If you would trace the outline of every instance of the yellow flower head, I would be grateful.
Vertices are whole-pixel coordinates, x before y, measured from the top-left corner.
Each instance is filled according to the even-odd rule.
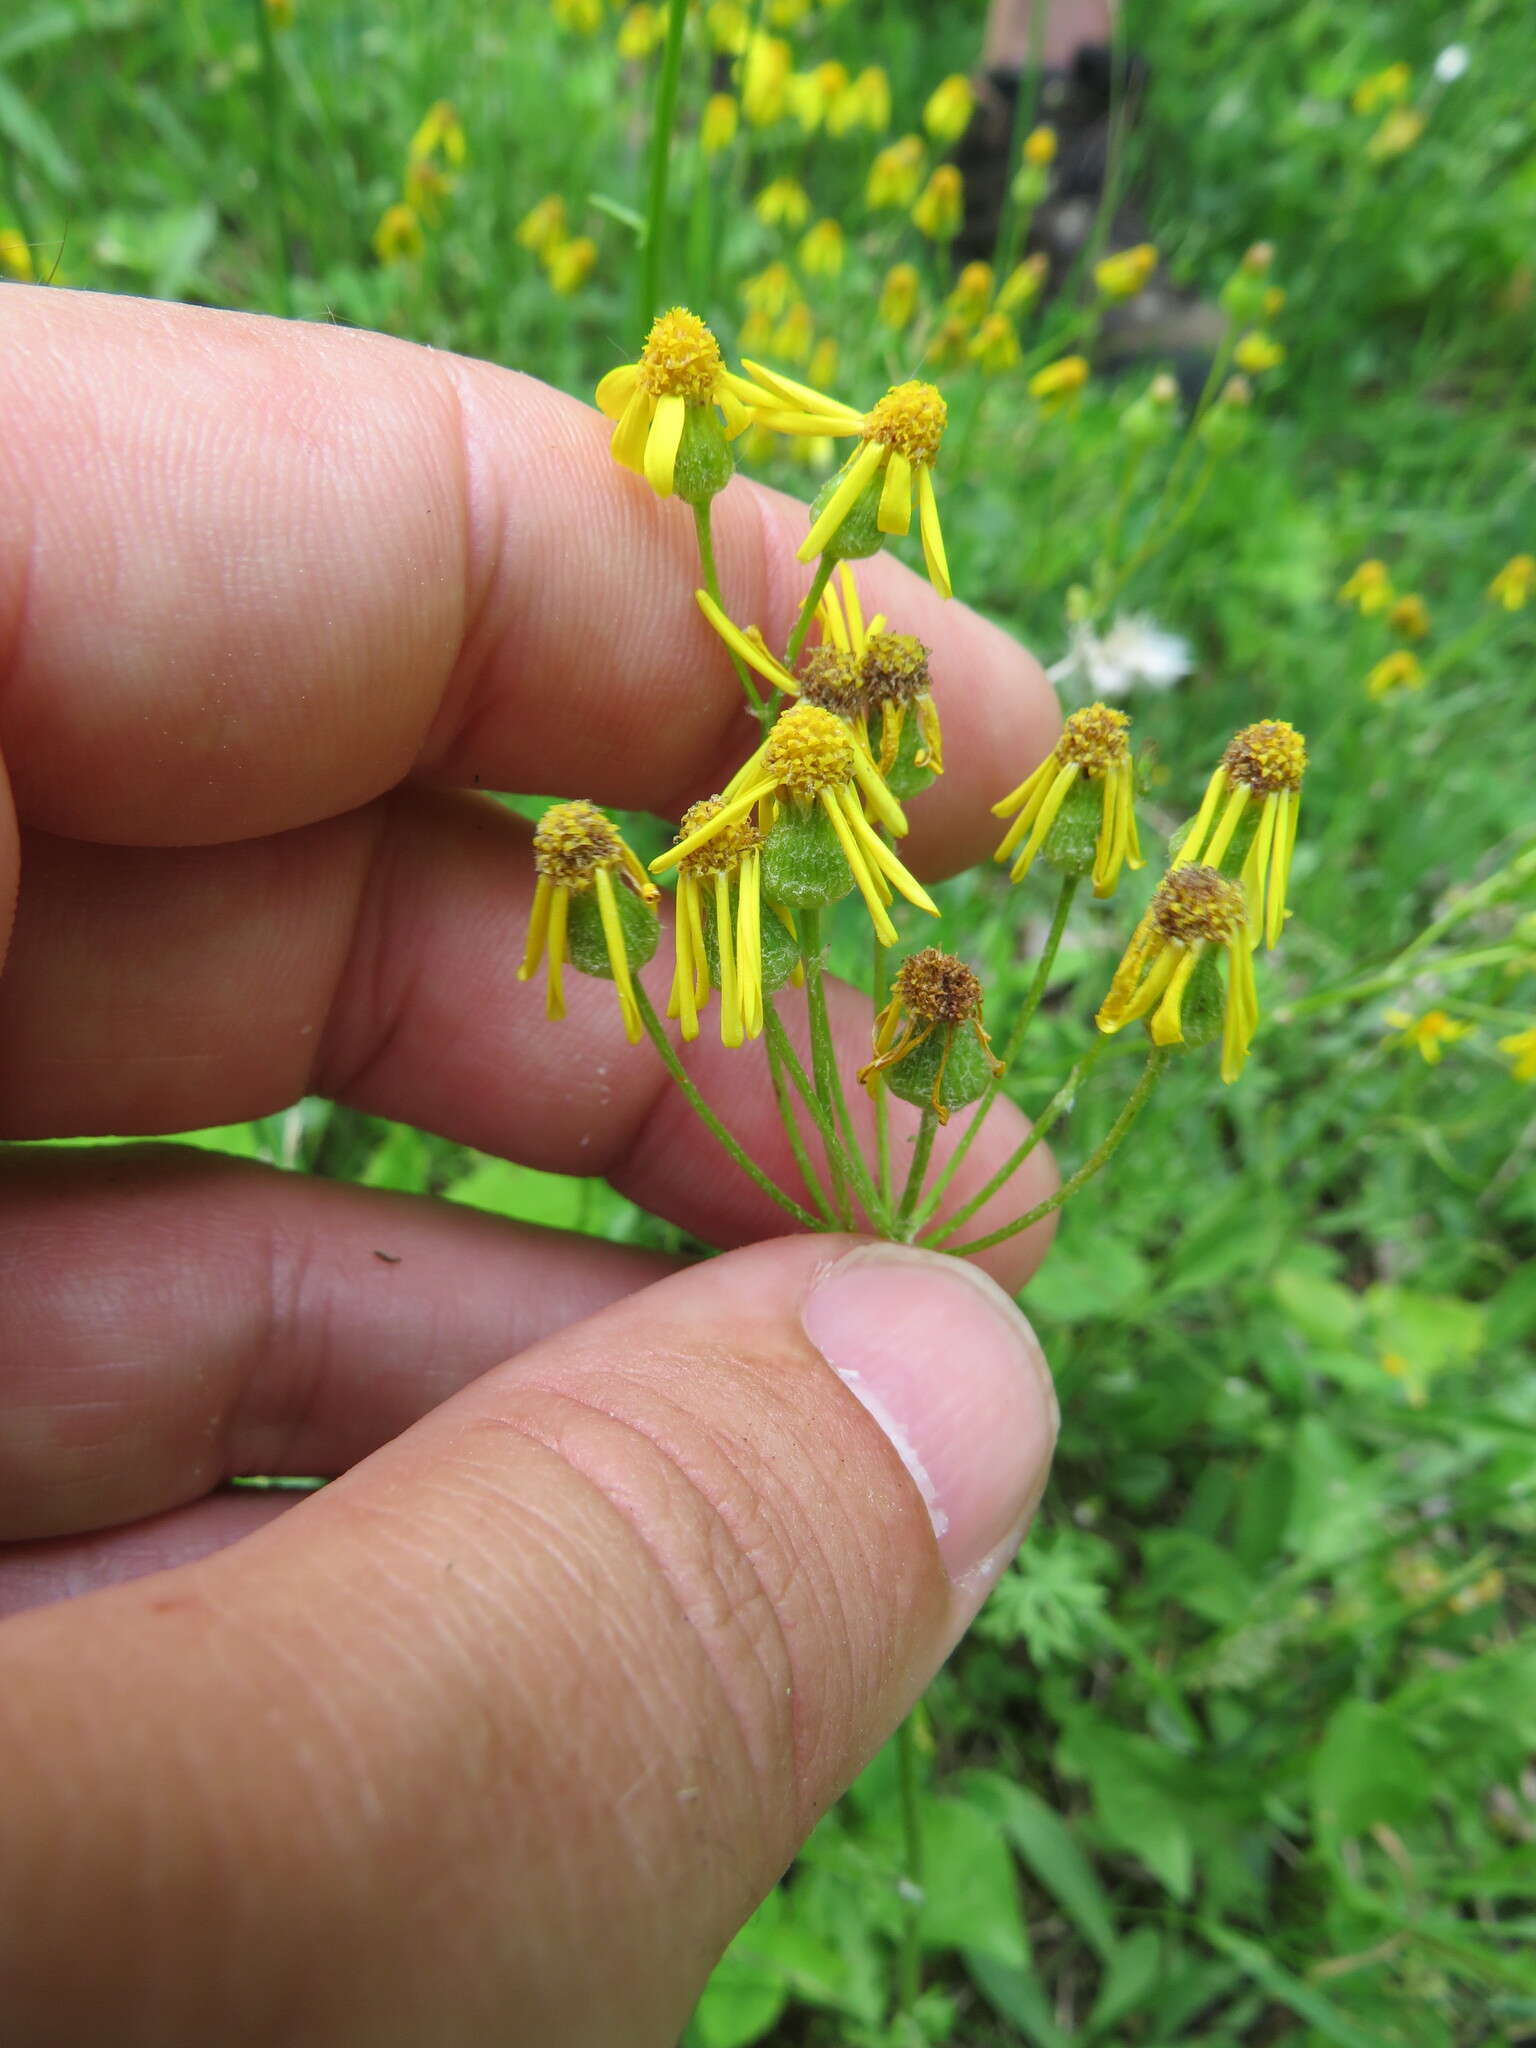
[[[632,1044],[640,1040],[642,1024],[631,981],[631,958],[638,953],[638,964],[649,958],[657,940],[652,906],[660,895],[635,855],[603,812],[584,799],[555,805],[544,814],[534,836],[536,888],[526,948],[517,978],[528,981],[548,956],[546,1013],[552,1020],[565,1017],[563,969],[568,958],[579,971],[610,975],[616,986],[626,1034]],[[620,902],[619,880],[626,881],[650,916],[651,930]]]
[[[1047,414],[1062,410],[1076,398],[1088,380],[1089,366],[1085,357],[1074,353],[1045,366],[1029,379],[1027,388],[1030,396],[1036,400]]]
[[[751,310],[762,313],[770,319],[780,318],[796,296],[795,280],[787,264],[776,260],[762,270],[743,279],[740,288],[741,297]]]
[[[572,296],[581,289],[592,275],[598,260],[597,244],[589,237],[581,236],[563,242],[546,252],[542,260],[552,288],[561,296]]]
[[[968,78],[961,74],[954,74],[944,79],[933,91],[924,105],[923,121],[928,134],[943,148],[959,139],[969,125],[974,107],[974,94]]]
[[[724,792],[721,809],[651,864],[653,874],[677,865],[763,804],[768,812],[767,835],[786,810],[803,817],[817,806],[829,820],[881,943],[894,944],[896,935],[886,909],[893,889],[935,917],[938,909],[866,818],[864,802],[893,833],[905,832],[906,819],[842,716],[802,701],[788,709]]]
[[[793,177],[785,176],[772,181],[758,192],[753,202],[754,212],[765,225],[782,225],[792,229],[802,227],[809,217],[810,200],[802,185]]]
[[[792,69],[792,52],[786,40],[758,33],[746,45],[741,77],[741,106],[743,115],[750,126],[769,126],[781,119],[788,110]]]
[[[950,312],[972,323],[980,320],[985,313],[992,298],[994,276],[991,264],[977,259],[963,266],[945,303]]]
[[[816,344],[811,356],[808,371],[809,378],[818,388],[835,380],[839,359],[838,341],[832,336],[823,336]]]
[[[834,277],[840,274],[844,260],[844,241],[843,230],[837,221],[829,217],[819,221],[806,233],[799,246],[799,258],[802,269],[807,277]]]
[[[809,306],[802,300],[797,300],[788,309],[783,319],[775,328],[770,339],[770,347],[781,359],[797,365],[805,364],[811,355],[814,339],[814,321]]]
[[[890,126],[892,111],[891,93],[888,75],[882,66],[874,65],[862,70],[829,111],[827,124],[830,133],[842,135],[860,126],[874,134],[884,133]]]
[[[1023,163],[1037,169],[1047,168],[1056,160],[1058,141],[1055,129],[1049,125],[1041,124],[1032,129],[1024,141],[1021,153]]]
[[[0,271],[15,281],[25,283],[33,282],[34,270],[30,247],[23,235],[15,228],[3,227],[0,231]]]
[[[750,23],[747,11],[732,0],[713,0],[706,13],[706,28],[711,48],[716,51],[734,55],[740,54],[746,47]]]
[[[1294,726],[1282,720],[1264,720],[1241,729],[1232,739],[1208,785],[1199,813],[1179,847],[1170,872],[1195,862],[1221,867],[1240,829],[1252,832],[1240,876],[1249,901],[1253,945],[1262,931],[1267,946],[1273,948],[1284,926],[1288,883],[1299,817],[1300,793],[1308,758],[1304,737]]]
[[[403,180],[403,199],[426,224],[435,227],[441,223],[443,203],[455,189],[455,182],[433,158],[413,158],[408,161]]]
[[[1406,62],[1398,61],[1360,81],[1351,97],[1352,110],[1361,115],[1373,114],[1382,106],[1402,101],[1406,98],[1412,83],[1411,69]]]
[[[1368,696],[1374,700],[1379,700],[1399,689],[1418,690],[1425,686],[1426,676],[1422,664],[1414,653],[1406,649],[1399,649],[1389,654],[1375,664],[1366,675],[1365,685]]]
[[[872,210],[905,209],[912,204],[921,186],[926,162],[926,149],[921,137],[910,133],[882,149],[873,158],[866,184],[866,203]]]
[[[728,93],[717,93],[710,96],[705,106],[700,124],[700,146],[705,157],[711,159],[723,153],[734,141],[738,128],[738,109],[736,100]]]
[[[408,153],[411,160],[429,159],[440,154],[453,167],[461,167],[467,159],[467,138],[455,106],[447,100],[439,100],[429,109],[412,138]]]
[[[1136,1019],[1147,1017],[1153,1043],[1161,1047],[1189,1042],[1186,1032],[1193,1023],[1199,1043],[1207,1036],[1207,1011],[1213,1011],[1214,987],[1192,988],[1198,969],[1225,954],[1228,972],[1222,1012],[1221,1079],[1229,1084],[1240,1075],[1258,1019],[1246,896],[1243,886],[1207,864],[1182,864],[1169,871],[1158,888],[1118,968],[1095,1021],[1102,1032],[1111,1035]]]
[[[557,25],[573,33],[589,37],[595,35],[602,26],[603,16],[602,0],[551,0],[551,10]]]
[[[905,1100],[922,1099],[945,1125],[952,1107],[946,1082],[957,1035],[969,1028],[992,1076],[1002,1073],[1002,1063],[994,1058],[983,1020],[983,992],[979,977],[959,958],[929,946],[905,959],[894,976],[890,999],[875,1021],[872,1059],[859,1073],[858,1079],[873,1090],[876,1075],[892,1075],[937,1035],[940,1041],[931,1076],[925,1061],[916,1088],[897,1088]],[[984,1084],[977,1078],[961,1093],[960,1101],[973,1100]]]
[[[868,722],[879,716],[880,744],[876,764],[882,777],[889,779],[900,755],[909,710],[917,723],[917,739],[912,756],[912,768],[943,774],[942,734],[928,667],[928,649],[915,636],[889,632],[884,615],[877,615],[866,624],[853,571],[843,562],[837,577],[828,583],[817,609],[823,648],[841,656],[850,672],[860,738],[869,748]],[[803,694],[815,701],[810,681],[802,681]]]
[[[914,317],[919,301],[921,288],[918,272],[911,263],[898,263],[887,273],[878,302],[876,317],[880,324],[894,332],[904,331]]]
[[[1395,1035],[1388,1043],[1416,1050],[1427,1065],[1438,1065],[1442,1059],[1445,1047],[1469,1035],[1475,1027],[1455,1020],[1437,1007],[1417,1017],[1398,1008],[1385,1013],[1384,1021],[1394,1027]]]
[[[1498,1049],[1510,1061],[1512,1077],[1521,1082],[1536,1082],[1536,1025],[1501,1038],[1497,1042]]]
[[[398,201],[386,209],[376,226],[372,240],[374,250],[380,262],[387,266],[410,260],[419,260],[425,253],[425,238],[420,218],[410,205]]]
[[[1017,265],[998,290],[995,311],[1015,317],[1026,310],[1039,295],[1049,273],[1049,260],[1044,252],[1036,252]]]
[[[1369,559],[1360,563],[1339,590],[1338,597],[1341,602],[1355,605],[1362,616],[1371,616],[1387,610],[1394,601],[1396,594],[1388,571],[1384,563],[1376,559]]]
[[[761,831],[750,813],[736,818],[679,860],[675,934],[675,967],[667,1014],[678,1020],[685,1041],[699,1037],[699,1011],[707,1005],[712,987],[705,927],[705,905],[713,911],[721,996],[721,1041],[730,1048],[760,1035],[763,1027]],[[726,804],[718,795],[692,806],[684,815],[677,837],[679,843],[697,839],[702,827],[718,819]]]
[[[824,122],[839,99],[847,93],[849,85],[848,69],[840,62],[829,59],[808,72],[796,75],[791,81],[791,103],[805,133],[812,133]]]
[[[620,56],[631,61],[643,61],[664,40],[666,29],[665,15],[647,0],[635,0],[621,19],[616,39],[616,48]]]
[[[924,189],[913,206],[911,216],[914,223],[928,240],[946,245],[958,234],[963,218],[964,188],[960,171],[953,164],[940,164],[934,168]]]
[[[707,325],[686,309],[677,307],[656,317],[638,362],[609,371],[597,387],[596,402],[605,416],[616,423],[611,445],[615,461],[645,478],[663,499],[673,494],[678,454],[690,416],[716,407],[723,416],[726,437],[732,438],[752,422],[746,401],[759,400],[759,392],[726,371],[719,347]]]
[[[1134,775],[1127,714],[1098,702],[1069,716],[1055,748],[1024,782],[991,808],[1000,819],[1018,813],[993,858],[1002,863],[1018,851],[1009,878],[1016,883],[1026,875],[1076,787],[1092,788],[1098,817],[1091,872],[1097,898],[1111,895],[1125,864],[1136,870],[1143,865],[1134,807]]]
[[[1286,352],[1283,346],[1266,333],[1256,330],[1244,335],[1238,342],[1234,352],[1234,360],[1242,371],[1250,375],[1261,374],[1275,368],[1284,361]]]
[[[1406,638],[1423,639],[1430,629],[1430,616],[1424,599],[1420,595],[1411,593],[1398,598],[1392,605],[1388,613],[1388,625]]]
[[[1159,258],[1155,245],[1143,243],[1114,253],[1100,260],[1094,267],[1094,282],[1101,296],[1112,301],[1129,299],[1144,289],[1157,267]]]
[[[1017,330],[1004,312],[992,312],[982,321],[969,345],[968,356],[989,374],[999,374],[1017,367],[1022,357]]]
[[[1510,611],[1522,610],[1536,591],[1536,556],[1529,554],[1518,554],[1505,564],[1490,583],[1487,593],[1488,597]]]
[[[1389,112],[1366,146],[1366,157],[1373,162],[1388,161],[1406,153],[1416,146],[1425,131],[1426,117],[1418,108],[1400,107]]]
[[[565,240],[567,231],[567,211],[564,199],[559,194],[550,194],[539,201],[524,215],[514,231],[514,238],[520,246],[542,256]]]

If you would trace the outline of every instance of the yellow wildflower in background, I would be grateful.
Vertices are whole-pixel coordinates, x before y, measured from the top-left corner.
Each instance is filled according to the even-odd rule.
[[[1134,809],[1134,772],[1129,739],[1129,717],[1117,709],[1098,703],[1069,715],[1055,748],[1026,780],[991,808],[999,819],[1018,813],[993,857],[1000,863],[1017,853],[1009,878],[1016,883],[1028,873],[1078,780],[1101,785],[1102,804],[1092,872],[1095,897],[1104,898],[1113,893],[1124,865],[1138,870],[1143,864]]]
[[[918,907],[937,917],[938,908],[865,818],[861,797],[893,832],[905,831],[905,817],[842,718],[810,703],[797,703],[787,710],[724,792],[720,810],[650,864],[652,873],[660,873],[696,853],[762,804],[803,814],[818,805],[831,824],[881,943],[894,944],[897,937],[885,907],[892,887]]]
[[[429,109],[412,137],[408,153],[411,159],[425,159],[441,154],[447,163],[461,168],[467,158],[467,139],[455,106],[447,100],[439,100]]]
[[[835,98],[846,91],[848,83],[847,67],[832,59],[806,72],[792,75],[789,84],[790,107],[805,134],[814,133],[821,125]]]
[[[1501,1038],[1497,1042],[1497,1048],[1510,1061],[1512,1077],[1521,1082],[1536,1082],[1536,1025]]]
[[[877,306],[877,321],[894,332],[901,332],[910,324],[920,299],[920,280],[915,267],[909,263],[897,263],[886,275]]]
[[[584,36],[594,36],[602,26],[603,16],[602,0],[551,0],[552,15],[560,27]]]
[[[1054,128],[1045,123],[1035,127],[1025,139],[1021,151],[1022,162],[1033,168],[1040,169],[1048,168],[1055,160],[1058,146],[1057,134]]]
[[[1370,616],[1386,610],[1394,601],[1396,593],[1385,564],[1375,558],[1360,563],[1339,590],[1338,595],[1341,602],[1355,605],[1361,616]]]
[[[788,265],[781,261],[775,261],[762,270],[743,279],[739,288],[741,296],[750,309],[773,319],[781,317],[796,295],[796,283]]]
[[[832,336],[824,336],[817,342],[810,359],[808,374],[810,381],[819,388],[835,381],[839,362],[839,348],[837,340]]]
[[[1029,379],[1027,388],[1030,396],[1037,401],[1048,415],[1063,409],[1080,393],[1088,380],[1089,366],[1086,357],[1074,353],[1045,366]]]
[[[1284,346],[1262,331],[1256,330],[1244,335],[1235,346],[1234,359],[1240,369],[1250,375],[1258,375],[1278,367],[1285,359],[1286,352]]]
[[[912,208],[911,219],[926,238],[937,243],[949,243],[957,235],[962,224],[964,191],[961,173],[952,164],[940,164],[934,168],[925,187]]]
[[[542,818],[534,836],[534,859],[537,881],[526,948],[517,979],[528,981],[548,957],[546,1013],[554,1021],[565,1017],[563,967],[570,957],[569,918],[574,902],[591,891],[595,895],[610,971],[616,987],[627,1037],[638,1044],[643,1026],[634,996],[627,947],[617,899],[616,878],[625,879],[644,903],[653,904],[660,895],[639,861],[608,818],[590,802],[579,800],[552,806]]]
[[[580,236],[568,240],[545,252],[542,260],[552,288],[561,296],[571,296],[581,289],[592,275],[598,261],[598,248],[590,237]]]
[[[712,0],[705,17],[706,29],[712,50],[734,55],[740,54],[746,46],[750,23],[750,18],[745,8],[735,4],[735,0]]]
[[[1488,586],[1487,596],[1510,611],[1522,610],[1536,591],[1536,556],[1529,554],[1518,554],[1504,565]]]
[[[789,176],[782,176],[772,181],[758,192],[753,203],[755,215],[766,225],[781,225],[794,229],[802,227],[810,216],[810,199],[799,181]]]
[[[974,106],[974,94],[969,80],[962,74],[954,74],[944,79],[933,91],[924,105],[923,122],[929,135],[941,146],[947,146],[958,140],[969,126]]]
[[[419,260],[425,253],[425,238],[421,222],[417,214],[408,204],[397,202],[387,208],[376,226],[372,240],[375,252],[380,262],[387,266],[409,260]]]
[[[1384,1020],[1397,1033],[1388,1043],[1416,1050],[1427,1065],[1438,1065],[1443,1057],[1445,1047],[1470,1034],[1474,1026],[1454,1020],[1443,1010],[1435,1008],[1417,1017],[1399,1008],[1384,1012]]]
[[[611,370],[597,386],[596,403],[605,416],[616,423],[611,448],[615,460],[649,482],[663,499],[673,494],[676,462],[690,410],[718,408],[730,439],[751,423],[747,402],[761,395],[726,371],[717,341],[703,321],[680,306],[658,316],[650,330],[638,362]]]
[[[803,300],[797,300],[788,309],[783,319],[774,329],[770,344],[771,350],[783,359],[797,366],[807,364],[814,344],[814,321],[808,304]]]
[[[567,211],[564,198],[557,194],[550,194],[535,204],[523,217],[514,231],[514,238],[519,245],[537,255],[544,255],[565,240],[567,229]]]
[[[994,274],[990,263],[977,259],[963,266],[944,304],[951,313],[971,322],[979,320],[986,311],[992,297]]]
[[[18,229],[0,227],[0,271],[15,281],[23,283],[31,283],[35,275],[30,246]]]
[[[728,93],[717,93],[710,96],[705,106],[700,123],[700,147],[706,158],[714,158],[730,147],[738,132],[738,109],[736,100]]]
[[[773,26],[783,28],[794,28],[810,14],[812,0],[772,0],[768,10],[768,17]]]
[[[1427,117],[1417,108],[1401,107],[1389,113],[1366,145],[1366,157],[1373,162],[1388,161],[1406,153],[1416,146],[1424,132]]]
[[[1159,260],[1156,248],[1151,243],[1143,243],[1108,255],[1095,264],[1093,274],[1096,287],[1103,297],[1112,301],[1124,300],[1134,296],[1144,288],[1156,269]]]
[[[827,125],[830,133],[841,135],[861,127],[874,134],[882,134],[889,128],[892,116],[891,89],[886,71],[880,65],[871,65],[861,71],[829,112]]]
[[[1257,807],[1258,823],[1242,869],[1242,882],[1249,901],[1253,946],[1262,932],[1268,947],[1274,947],[1284,926],[1288,883],[1299,819],[1300,794],[1308,759],[1304,736],[1285,720],[1263,720],[1244,727],[1231,740],[1209,782],[1199,811],[1170,866],[1173,872],[1194,861],[1219,868],[1245,816]]]
[[[1381,106],[1406,99],[1412,83],[1411,69],[1406,62],[1398,61],[1363,79],[1355,88],[1351,98],[1351,104],[1356,114],[1367,115],[1373,113]]]
[[[926,148],[920,136],[908,134],[881,149],[872,161],[866,182],[866,203],[872,210],[905,209],[911,205],[920,189],[926,164]]]
[[[1415,593],[1408,593],[1398,598],[1388,611],[1388,625],[1407,638],[1423,639],[1430,629],[1430,615],[1423,597]]]
[[[1205,864],[1185,864],[1171,869],[1160,884],[1123,957],[1095,1021],[1100,1031],[1110,1036],[1130,1022],[1146,1017],[1154,1046],[1164,1047],[1185,1043],[1184,1005],[1201,962],[1225,955],[1227,970],[1222,1016],[1221,1079],[1229,1084],[1239,1077],[1259,1018],[1244,887]]]
[[[1017,265],[998,290],[995,311],[1015,316],[1027,309],[1039,295],[1049,272],[1049,260],[1044,252],[1036,252]]]
[[[402,186],[404,200],[428,226],[436,227],[441,224],[443,203],[452,193],[456,184],[435,160],[428,158],[412,158],[407,163]]]
[[[1389,654],[1373,666],[1367,674],[1365,685],[1368,696],[1377,701],[1398,689],[1418,690],[1424,686],[1426,676],[1418,657],[1408,649],[1399,649]]]
[[[741,81],[741,109],[744,117],[751,126],[769,126],[781,119],[788,110],[793,55],[788,43],[779,38],[758,34],[746,44]]]
[[[778,432],[802,435],[860,436],[861,446],[847,461],[836,485],[797,553],[807,563],[828,546],[863,495],[879,479],[881,483],[876,522],[880,535],[909,533],[915,492],[924,558],[930,580],[946,599],[952,594],[932,474],[947,422],[948,407],[933,385],[914,380],[892,387],[866,414],[766,370],[754,362],[743,363],[749,375],[758,386],[756,417]]]
[[[817,222],[806,234],[799,245],[799,259],[802,270],[807,277],[834,277],[840,274],[844,261],[844,238],[842,228],[835,219],[828,217]]]
[[[1017,367],[1021,359],[1021,350],[1017,331],[1012,321],[1003,312],[993,312],[983,319],[968,346],[968,355],[982,370],[990,374],[1001,374]]]
[[[279,30],[287,30],[293,26],[295,19],[295,0],[264,0],[265,12],[273,27]]]
[[[647,0],[636,0],[621,19],[615,45],[620,56],[630,61],[643,61],[663,41],[666,31],[666,17]]]

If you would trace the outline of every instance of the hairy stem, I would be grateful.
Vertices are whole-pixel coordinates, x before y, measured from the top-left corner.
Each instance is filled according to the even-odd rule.
[[[708,594],[723,612],[725,607],[719,582],[712,542],[711,501],[707,500],[693,507],[702,574]],[[773,721],[773,709],[760,695],[749,669],[732,647],[729,654],[751,711],[757,719],[764,738]]]
[[[931,1104],[926,1104],[923,1109],[908,1174],[897,1215],[897,1236],[909,1243],[915,1235],[917,1226],[913,1221],[913,1213],[926,1176],[938,1127],[938,1116]]]
[[[784,666],[792,671],[798,658],[821,598],[830,579],[835,563],[824,553],[819,560],[817,569],[786,647]]]

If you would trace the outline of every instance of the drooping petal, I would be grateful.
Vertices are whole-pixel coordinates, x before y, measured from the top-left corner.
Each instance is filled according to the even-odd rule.
[[[1015,841],[1032,820],[1031,800],[1040,796],[1044,786],[1054,774],[1058,765],[1054,751],[1044,758],[1024,781],[991,807],[994,817],[1003,818],[1022,807],[1024,814],[1011,837]],[[996,855],[995,859],[1002,860],[1011,849],[1006,842]]]
[[[920,531],[925,561],[930,581],[944,599],[952,598],[953,590],[943,540],[931,467],[921,463],[917,468]]]
[[[1226,768],[1219,765],[1210,779],[1195,820],[1170,863],[1170,870],[1202,859],[1201,849],[1215,819],[1222,795],[1227,786]]]
[[[912,465],[908,458],[893,450],[888,460],[877,515],[877,525],[880,532],[893,535],[904,535],[910,531],[912,508]]]
[[[877,937],[883,945],[895,945],[897,937],[862,849],[854,836],[847,817],[830,789],[823,788],[819,794],[821,804],[832,824],[869,915]]]
[[[651,874],[664,872],[713,838],[748,812],[774,786],[771,781],[761,781],[730,798],[719,811],[650,863]]]
[[[1150,1025],[1150,1034],[1154,1044],[1164,1046],[1182,1043],[1182,1001],[1202,951],[1201,945],[1194,945],[1187,950],[1169,979]]]
[[[596,388],[595,401],[599,409],[609,420],[617,422],[621,417],[638,385],[639,377],[639,364],[628,364],[613,369],[604,376]]]
[[[651,395],[637,387],[632,394],[615,429],[610,446],[613,458],[628,470],[643,477],[647,443],[655,402]]]
[[[883,625],[883,620],[878,621],[875,628],[866,629],[854,573],[847,562],[840,565],[837,580],[840,585],[847,620],[850,651],[857,657],[863,654],[868,632]]]
[[[692,877],[686,875],[679,878],[677,909],[674,930],[675,958],[674,973],[667,1011],[669,1017],[679,1020],[683,1040],[692,1041],[700,1035],[695,985],[696,973],[692,957],[690,921],[687,915],[686,895],[696,886]]]
[[[859,787],[873,810],[894,837],[905,837],[910,829],[904,811],[881,778],[866,748],[854,748],[853,773]]]
[[[1266,944],[1273,949],[1284,928],[1289,875],[1299,819],[1300,793],[1299,789],[1283,793],[1284,810],[1278,822],[1272,852],[1271,872],[1266,894]]]
[[[1112,1028],[1137,1020],[1153,1009],[1161,1000],[1186,954],[1186,949],[1163,941],[1153,952],[1148,972],[1138,988],[1118,1008]],[[1108,1004],[1100,1012],[1101,1028],[1107,1028],[1102,1023]]]
[[[876,834],[865,819],[851,792],[845,792],[844,803],[851,827],[871,862],[910,903],[934,916],[941,915],[938,907],[895,854]]]
[[[817,414],[786,408],[758,409],[754,416],[756,423],[774,432],[818,438],[847,436],[861,432],[862,420],[856,420],[850,423],[830,422]]]
[[[726,1047],[735,1048],[743,1043],[744,1031],[740,1008],[735,943],[732,932],[728,876],[718,869],[713,878],[716,941],[721,997],[721,1041]]]
[[[1223,1026],[1221,1076],[1224,1083],[1230,1084],[1240,1076],[1257,1023],[1258,1013],[1252,961],[1252,948],[1240,939],[1227,948],[1229,979]]]
[[[1080,774],[1080,764],[1072,763],[1060,769],[1036,812],[1030,836],[1010,871],[1010,879],[1016,883],[1027,873],[1043,844],[1068,794]]]
[[[537,878],[534,899],[531,911],[524,957],[518,972],[518,980],[527,981],[536,971],[545,950],[554,884],[548,876],[542,875]]]
[[[647,480],[659,497],[666,498],[673,494],[676,459],[686,420],[686,400],[672,393],[657,400],[655,414],[645,443],[644,472]]]
[[[808,562],[821,553],[878,471],[886,450],[878,443],[867,441],[850,461],[831,497],[797,552],[799,561]]]
[[[566,956],[566,936],[570,893],[564,888],[556,886],[552,891],[548,924],[548,966],[546,1008],[546,1017],[557,1021],[565,1017],[566,1009],[563,991],[563,967]]]
[[[753,394],[760,406],[765,392],[786,402],[793,408],[814,416],[823,423],[818,431],[834,433],[857,431],[863,427],[864,414],[802,383],[784,376],[750,359],[743,358],[743,366],[754,383],[763,388]]]
[[[753,416],[751,411],[736,395],[727,379],[723,376],[716,381],[714,399],[724,417],[727,440],[734,439],[752,424]]]
[[[789,671],[768,650],[764,642],[736,625],[707,591],[699,589],[695,591],[696,602],[706,618],[730,650],[749,667],[775,687],[792,696],[799,694],[799,684]]]
[[[1232,786],[1227,802],[1203,858],[1204,864],[1218,868],[1229,847],[1252,794],[1247,785],[1239,783]]]
[[[637,1045],[642,1035],[642,1023],[631,980],[624,933],[614,892],[615,885],[608,869],[598,868],[593,877],[608,958],[618,993],[621,1013],[629,1043]]]

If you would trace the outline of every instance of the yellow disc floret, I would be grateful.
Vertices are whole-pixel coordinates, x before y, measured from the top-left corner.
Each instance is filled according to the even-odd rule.
[[[855,745],[845,723],[834,714],[811,704],[797,704],[776,723],[764,750],[764,771],[779,787],[805,800],[848,784],[854,775]]]
[[[1101,703],[1096,703],[1069,715],[1055,749],[1061,762],[1077,764],[1086,778],[1100,777],[1128,759],[1130,721],[1125,713]]]
[[[703,321],[685,308],[677,307],[659,315],[651,326],[639,360],[639,387],[656,398],[675,396],[698,406],[711,403],[724,366],[718,342]]]
[[[931,465],[937,455],[947,423],[948,407],[937,388],[923,381],[913,380],[891,387],[865,417],[862,437],[903,456],[914,465]]]
[[[1149,912],[1152,925],[1164,940],[1186,947],[1230,943],[1246,922],[1246,897],[1242,885],[1209,866],[1192,864],[1168,872],[1155,894]]]
[[[1308,760],[1304,736],[1287,721],[1267,720],[1247,726],[1236,734],[1225,750],[1222,762],[1231,783],[1244,786],[1256,795],[1264,796],[1300,789]]]
[[[575,893],[588,888],[597,869],[615,869],[623,864],[624,846],[618,830],[597,807],[584,799],[552,806],[543,816],[533,838],[536,873]]]

